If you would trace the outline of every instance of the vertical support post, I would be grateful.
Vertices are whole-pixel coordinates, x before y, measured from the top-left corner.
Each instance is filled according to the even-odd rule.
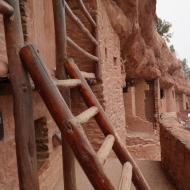
[[[4,18],[5,32],[7,51],[9,66],[10,79],[11,81],[13,91],[14,105],[15,130],[16,150],[17,157],[18,171],[20,190],[39,190],[38,176],[37,171],[36,149],[35,140],[35,136],[33,116],[32,93],[30,84],[28,76],[26,70],[24,69],[19,56],[19,50],[24,44],[23,34],[21,22],[21,18],[19,6],[19,0],[6,0],[14,9],[14,14],[10,17],[5,16]]]
[[[160,113],[160,83],[159,78],[158,78],[154,80],[154,97],[155,105],[154,103],[155,111],[155,125],[154,127],[157,132],[159,129],[159,119],[160,115],[159,117]]]
[[[98,18],[99,20],[98,15],[98,13],[96,13],[96,24],[97,22],[95,30],[96,34],[96,38],[98,45],[97,43],[96,50],[96,55],[98,58],[98,62],[96,62],[95,68],[95,72],[97,80],[102,81],[101,69],[102,63],[102,59],[101,59],[102,57],[101,56],[99,42],[99,38],[98,23]],[[96,7],[98,8],[98,4]]]
[[[68,78],[67,77],[67,75],[65,71],[64,62],[66,56],[67,58],[67,42],[65,12],[65,1],[63,0],[53,0],[54,19],[55,27],[56,48],[56,78],[60,80]],[[65,189],[70,190],[76,190],[76,185],[75,166],[75,160],[74,155],[72,150],[68,144],[65,140],[62,134],[63,163],[64,183],[64,185]],[[71,106],[70,99],[70,90],[68,89],[61,89],[60,91],[66,102],[69,107]]]

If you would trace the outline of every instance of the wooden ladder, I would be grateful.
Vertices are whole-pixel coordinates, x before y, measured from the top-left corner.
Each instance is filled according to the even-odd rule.
[[[97,190],[113,190],[115,189],[104,172],[103,166],[112,148],[123,166],[123,171],[119,190],[129,190],[131,185],[131,177],[134,184],[138,190],[151,190],[137,165],[127,149],[118,136],[100,104],[77,66],[71,58],[66,59],[64,64],[67,72],[71,79],[56,81],[52,80],[40,58],[39,54],[32,45],[27,45],[21,49],[20,53],[22,61],[30,73],[35,85],[51,114],[61,131],[64,137],[70,145],[76,157],[93,186]],[[65,87],[66,88],[77,87],[84,99],[86,104],[90,108],[77,116],[74,116],[60,93],[58,88],[56,85]],[[93,149],[82,127],[82,125],[94,116],[106,138],[104,142],[96,154]]]

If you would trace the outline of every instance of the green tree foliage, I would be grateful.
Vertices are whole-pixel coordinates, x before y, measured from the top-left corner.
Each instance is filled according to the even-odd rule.
[[[172,38],[172,33],[170,33],[170,28],[171,30],[172,24],[170,22],[160,19],[162,18],[157,18],[156,28],[158,33],[168,42],[170,42],[171,36]]]
[[[182,64],[182,67],[187,77],[190,79],[190,68],[187,63],[187,59],[185,58],[182,60],[180,60]]]

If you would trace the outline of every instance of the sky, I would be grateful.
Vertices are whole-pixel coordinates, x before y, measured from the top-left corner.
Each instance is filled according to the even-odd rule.
[[[189,67],[190,65],[190,0],[157,0],[157,16],[168,21],[173,24],[172,25],[171,31],[173,34],[171,41],[175,48],[177,57],[183,59],[183,58],[187,58]]]

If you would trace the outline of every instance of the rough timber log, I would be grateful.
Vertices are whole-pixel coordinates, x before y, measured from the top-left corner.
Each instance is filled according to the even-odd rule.
[[[59,0],[54,0],[52,1],[53,5],[54,19],[55,26],[56,56],[56,78],[61,80],[66,79],[67,79],[67,77],[64,66],[64,60],[67,55],[67,44],[66,31],[65,10],[65,1]],[[65,190],[76,190],[76,183],[75,164],[75,160],[74,155],[70,147],[62,135],[62,142],[63,162],[64,183]],[[65,88],[65,89],[62,88],[61,90],[60,88],[60,92],[64,98],[68,106],[70,107],[70,90]]]
[[[79,88],[80,91],[83,96],[86,103],[89,107],[96,106],[100,112],[95,116],[96,120],[105,136],[112,134],[115,138],[115,142],[113,147],[114,151],[122,164],[124,164],[128,161],[132,164],[133,168],[133,181],[135,185],[138,190],[150,190],[150,188],[144,177],[141,172],[138,166],[127,149],[126,149],[124,144],[121,141],[120,137],[116,134],[112,125],[106,115],[102,107],[98,101],[94,94],[82,76],[80,71],[77,66],[74,62],[73,59],[68,59],[65,63],[66,69],[68,73],[71,77],[76,79],[80,79],[82,83]]]
[[[88,140],[85,134],[81,125],[75,121],[74,117],[71,112],[66,103],[62,97],[58,89],[54,84],[43,65],[36,50],[30,45],[29,45],[22,48],[20,52],[21,57],[25,65],[28,69],[34,81],[35,85],[47,106],[52,116],[56,122],[58,126],[62,132],[65,138],[72,148],[75,155],[90,181],[96,190],[113,190],[115,189],[110,182],[106,176],[103,170],[102,166],[97,157],[96,154]]]
[[[21,190],[39,190],[37,169],[36,152],[35,136],[33,115],[32,94],[29,79],[26,72],[21,63],[19,55],[19,50],[23,45],[24,43],[19,6],[19,0],[6,0],[14,9],[14,14],[10,17],[4,17],[5,31],[6,42],[9,67],[9,73],[13,91],[14,105],[15,132],[16,148],[17,160],[18,166],[19,184]]]

